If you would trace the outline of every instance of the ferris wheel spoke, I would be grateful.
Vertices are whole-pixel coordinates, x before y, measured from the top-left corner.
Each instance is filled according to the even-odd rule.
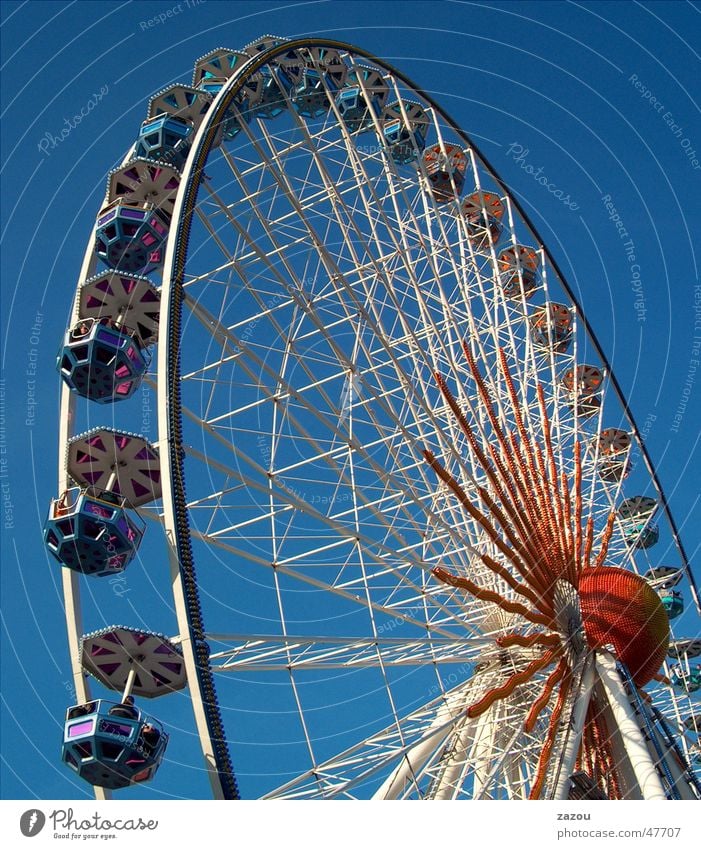
[[[336,185],[324,167],[313,145],[309,144],[310,150],[323,181],[328,196],[332,198],[334,213],[343,235],[343,242],[351,247],[353,264],[356,268],[362,265],[362,259],[352,251],[355,238],[370,257],[373,253],[355,221],[355,217],[350,214]],[[408,276],[412,291],[415,293],[424,315],[428,320],[426,325],[429,331],[428,338],[442,339],[443,335],[430,318],[430,314],[422,300],[420,281],[415,276],[413,264],[405,258],[411,253],[411,246],[406,243],[405,228],[400,228],[402,242],[395,237],[393,223],[384,215],[383,222],[386,230],[394,241],[394,255],[403,260],[403,270]],[[280,163],[269,134],[263,128],[263,133],[273,153],[274,158],[266,163],[286,192],[292,205],[297,204],[297,210],[301,214],[297,199]],[[322,242],[314,232],[312,226],[306,217],[306,225],[311,235],[312,242],[317,249]],[[433,282],[439,282],[441,276],[435,267],[431,268],[429,263],[429,279]],[[235,174],[240,177],[238,170],[229,156],[227,160]],[[375,253],[382,253],[381,243],[375,231],[375,240],[379,248]],[[443,347],[443,354],[451,360],[450,348]],[[384,214],[382,203],[376,203],[377,209]],[[302,123],[298,122],[302,131],[307,130]],[[267,155],[258,148],[262,159]],[[438,362],[438,357],[434,352],[433,361]],[[310,135],[306,133],[308,143],[312,141]],[[399,308],[396,315],[401,316],[403,311]],[[367,217],[371,223],[372,217],[368,212]],[[364,192],[361,188],[360,196],[364,198]],[[395,215],[400,216],[395,205]],[[368,298],[369,302],[373,304],[373,298]],[[381,273],[381,269],[376,268],[377,273]],[[348,230],[353,229],[352,237]],[[345,214],[342,219],[340,210]],[[367,180],[367,185],[371,185],[371,181]],[[375,193],[374,200],[379,200]],[[387,289],[391,293],[392,287]]]
[[[351,791],[366,783],[376,784],[379,776],[386,774],[389,769],[427,739],[432,747],[439,747],[455,724],[461,720],[460,711],[447,709],[444,699],[440,696],[401,718],[401,736],[395,723],[374,734],[269,793],[264,798],[272,799],[331,798],[352,798]],[[439,711],[441,715],[437,721]]]
[[[373,559],[381,569],[377,574],[379,578],[388,572],[395,574],[397,579],[397,587],[409,588],[414,592],[418,592],[417,587],[412,586],[404,572],[399,572],[373,549]],[[304,499],[292,498],[293,491],[282,488],[281,492],[276,494],[276,498],[282,501],[285,510],[294,509],[310,512],[310,505]],[[256,489],[263,494],[267,488],[267,484],[259,483],[255,480],[241,475],[240,471],[227,467],[221,466],[219,470],[225,472],[227,480],[236,480],[243,481],[244,485]],[[348,528],[347,524],[339,525],[338,520],[343,516],[339,516],[334,520],[326,516],[324,521],[335,533],[341,529],[341,536],[350,542],[357,537],[356,532]],[[385,554],[397,556],[398,552],[407,561],[423,568],[422,560],[418,559],[411,548],[403,546],[398,550],[394,548],[383,548]],[[391,532],[391,525],[387,526],[386,507],[382,512],[374,511],[375,517],[380,519],[381,523]],[[201,461],[213,466],[217,465],[210,457],[200,456]],[[210,529],[208,536],[213,541],[219,536]],[[317,518],[321,515],[316,509],[311,509],[311,515]],[[285,559],[278,559],[278,565],[284,564]],[[462,551],[465,547],[464,541],[458,548]],[[207,427],[204,423],[199,422],[198,427]],[[221,435],[217,435],[217,439],[224,439]],[[247,462],[249,458],[240,458]],[[229,448],[231,443],[225,443]],[[189,452],[193,454],[193,448]],[[441,553],[445,556],[445,550]]]
[[[428,664],[461,664],[478,657],[480,652],[491,643],[486,637],[469,640],[452,640],[436,636],[420,639],[378,636],[368,637],[314,637],[287,635],[283,637],[271,635],[233,635],[209,634],[208,639],[216,644],[229,646],[211,653],[210,658],[217,672],[238,671],[250,671],[313,670],[369,668],[380,666],[380,658],[384,666],[410,667]]]
[[[406,594],[387,603],[372,598],[369,603],[376,614],[382,614],[392,626],[406,625],[415,629],[415,633],[428,633],[451,639],[455,638],[454,628],[464,614],[459,609],[461,601],[453,597],[449,599],[450,605],[440,603],[431,595],[422,592],[414,595]],[[357,592],[320,579],[311,570],[305,572],[278,564],[275,569],[296,581],[338,597],[354,606],[368,607],[367,600],[359,598]],[[210,538],[193,527],[192,532],[193,539],[230,553],[241,562],[249,562],[270,569],[272,565],[269,559],[220,538]],[[472,605],[467,608],[475,624],[467,628],[473,639],[480,639],[485,635],[490,635],[490,627],[479,626],[484,605]],[[428,617],[427,611],[433,611],[441,617],[433,620]],[[500,622],[494,626],[497,632],[504,627]],[[423,618],[412,615],[419,610]]]
[[[349,586],[337,581],[330,583],[318,577],[318,570],[302,571],[279,562],[273,566],[276,571],[304,584],[335,595],[354,606],[365,608],[371,607],[376,614],[382,614],[388,621],[411,626],[419,631],[453,638],[453,633],[449,628],[458,626],[464,613],[460,610],[461,600],[453,596],[443,601],[406,581],[383,582],[382,578],[392,571],[383,566],[374,575],[375,581],[370,582],[368,578],[361,581],[355,581]],[[195,539],[232,554],[242,561],[252,563],[272,569],[273,565],[268,558],[252,553],[247,549],[236,546],[221,537],[211,537],[193,528],[192,534]],[[357,588],[367,586],[368,582],[372,583],[376,597],[369,599],[358,596]],[[475,624],[468,627],[468,632],[477,637],[490,631]],[[480,611],[485,607],[481,604],[478,611],[468,608],[468,612],[478,624]],[[405,611],[421,611],[425,618],[419,619]]]
[[[486,798],[523,797],[529,776],[535,767],[541,742],[537,734],[523,733],[523,722],[528,699],[497,705],[478,720],[466,719],[465,707],[497,678],[487,676],[483,681],[472,679],[401,718],[402,738],[398,738],[395,726],[389,726],[268,794],[266,798],[335,798],[352,797],[364,784],[373,787],[374,798],[457,798],[474,795]],[[516,763],[521,763],[521,772],[514,769]]]
[[[372,501],[365,495],[358,492],[357,487],[350,487],[353,494],[354,499],[361,501],[364,508],[369,509],[374,518],[381,523],[386,524],[386,521],[383,516],[374,506]],[[339,472],[339,463],[330,452],[325,452],[321,457],[324,461],[328,462],[335,473]],[[251,468],[254,473],[260,473],[262,468],[247,456],[242,456],[234,451],[239,460],[244,460]],[[406,551],[406,543],[403,538],[398,537],[397,542],[399,542],[401,551]],[[209,428],[216,433],[211,424],[201,422],[201,426]],[[227,474],[230,478],[236,474],[233,469],[228,469]],[[200,455],[200,459],[204,462],[209,462],[209,459],[203,455]],[[253,483],[251,479],[247,478],[245,482],[247,486]],[[263,490],[268,487],[259,483],[258,488]],[[319,454],[315,454],[315,458],[319,459]],[[313,511],[315,515],[318,515],[317,511]],[[195,419],[194,414],[189,414]],[[190,453],[194,454],[194,448]],[[418,530],[422,526],[416,526]],[[335,526],[337,530],[339,526]],[[304,429],[302,433],[304,436]]]
[[[378,469],[375,463],[374,469],[377,471],[378,479],[386,478],[387,476],[382,468]],[[321,457],[327,458],[324,452],[318,452],[314,455],[317,459]],[[309,411],[318,416],[315,408],[308,407]],[[282,377],[278,376],[278,378],[275,382],[276,386],[279,386]],[[211,326],[213,320],[208,318],[205,321]],[[238,344],[237,340],[235,338],[232,343],[234,346]],[[347,434],[342,434],[345,443],[347,439]],[[340,435],[337,429],[336,431],[336,438]],[[422,479],[426,481],[425,474]],[[287,391],[291,390],[287,387],[286,387]],[[228,333],[228,331],[219,331],[224,332]]]

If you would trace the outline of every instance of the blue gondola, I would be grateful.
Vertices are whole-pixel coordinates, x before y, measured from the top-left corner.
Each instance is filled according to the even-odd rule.
[[[681,593],[675,590],[662,590],[659,594],[660,598],[670,620],[675,619],[683,613],[685,605],[683,597]]]
[[[62,760],[83,779],[92,785],[115,790],[151,780],[162,761],[168,741],[168,736],[160,722],[147,715],[133,705],[97,700],[86,704],[73,706],[67,710],[62,747]]]
[[[164,114],[143,122],[136,144],[134,157],[142,157],[167,163],[178,169],[182,169],[190,147],[193,129],[192,124],[177,117]]]
[[[687,670],[680,666],[675,667],[672,671],[672,675],[671,679],[673,686],[690,694],[695,692],[701,689],[701,666],[697,665]]]
[[[164,244],[168,233],[169,225],[168,217],[160,210],[147,203],[128,203],[120,199],[111,203],[100,212],[97,220],[95,249],[98,257],[109,267],[122,272],[147,274],[162,265],[164,257]]]
[[[384,138],[389,148],[389,153],[396,164],[401,165],[409,164],[417,159],[419,154],[424,150],[429,123],[425,112],[419,104],[409,101],[392,103],[383,112],[382,121]]]
[[[44,529],[44,540],[49,551],[62,565],[86,575],[102,577],[122,572],[135,556],[144,533],[144,526],[135,514],[128,510],[126,501],[112,493],[93,489],[74,487],[52,501]]]
[[[305,66],[305,62],[298,50],[290,49],[279,54],[269,63],[262,66],[254,76],[259,80],[255,98],[251,99],[248,109],[251,116],[267,119],[272,119],[280,115],[287,107],[286,95],[291,95],[295,86],[300,83]],[[284,44],[288,39],[270,35],[265,35],[245,47],[244,53],[252,57],[256,57],[275,47]]]
[[[262,83],[260,89],[260,97],[257,102],[250,106],[248,112],[250,116],[267,119],[275,119],[287,109],[287,103],[284,92],[290,93],[292,86],[287,76],[280,72],[276,77],[268,67],[264,66],[260,73],[262,78]]]
[[[329,111],[330,105],[329,96],[326,89],[334,90],[326,76],[314,69],[307,68],[303,70],[300,81],[294,87],[291,92],[291,101],[297,112],[303,117],[313,119],[321,117]]]
[[[150,355],[134,332],[106,319],[83,319],[66,332],[63,345],[58,358],[58,368],[63,378],[71,389],[81,396],[98,403],[110,403],[131,397],[139,387],[150,363]]]
[[[659,540],[659,530],[656,525],[641,523],[627,523],[624,527],[624,537],[626,544],[637,549],[646,549],[655,545]]]
[[[251,116],[251,104],[259,99],[262,88],[262,80],[259,74],[255,74],[246,81],[239,93],[234,99],[235,109],[228,109],[221,123],[221,130],[214,142],[214,146],[218,146],[222,138],[229,141],[234,139],[242,130],[242,122],[249,123]],[[221,89],[227,80],[223,79],[205,76],[196,87],[200,90],[215,96]]]
[[[347,83],[339,92],[336,102],[339,113],[349,132],[361,132],[371,129],[373,125],[373,118],[379,119],[385,106],[389,90],[380,73],[375,69],[358,65],[349,70],[347,76]]]

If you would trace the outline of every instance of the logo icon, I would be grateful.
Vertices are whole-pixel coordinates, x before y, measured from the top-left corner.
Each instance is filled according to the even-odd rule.
[[[45,824],[46,818],[43,812],[38,809],[29,809],[20,817],[20,830],[25,837],[32,837],[37,835],[43,828]]]

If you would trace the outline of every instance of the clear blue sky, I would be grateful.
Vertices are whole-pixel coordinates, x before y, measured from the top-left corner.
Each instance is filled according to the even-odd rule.
[[[523,203],[574,288],[616,372],[655,461],[693,564],[701,543],[699,515],[701,374],[694,366],[694,287],[699,285],[698,235],[701,230],[700,44],[701,6],[687,2],[601,3],[329,2],[271,3],[185,2],[7,2],[2,5],[2,249],[3,340],[0,363],[4,392],[0,477],[3,499],[14,508],[3,514],[2,617],[2,795],[6,798],[78,798],[89,790],[59,763],[60,732],[70,686],[58,567],[44,552],[41,530],[50,498],[55,494],[59,383],[55,363],[87,237],[104,193],[105,176],[134,140],[151,94],[176,81],[189,82],[194,61],[217,45],[240,47],[266,31],[286,36],[316,34],[356,43],[394,64],[435,97],[473,138]],[[170,763],[152,787],[128,792],[133,796],[207,796],[186,711],[177,705],[169,710],[175,731]],[[633,239],[641,268],[646,321],[638,321],[625,251],[605,204],[608,195]],[[139,606],[137,581],[131,596],[112,600],[103,620],[86,623],[90,630],[112,622],[134,623],[149,617]],[[274,752],[259,750],[246,759],[261,772],[276,770]],[[571,198],[569,208],[535,178],[539,173]],[[68,133],[65,121],[92,101],[96,104]],[[687,406],[678,422],[674,417],[683,398]],[[257,780],[242,775],[244,791]]]

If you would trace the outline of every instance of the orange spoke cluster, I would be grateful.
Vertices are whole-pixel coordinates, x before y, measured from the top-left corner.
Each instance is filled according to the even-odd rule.
[[[593,779],[597,786],[605,792],[610,799],[622,799],[620,779],[611,747],[610,738],[606,721],[600,710],[593,702],[589,704],[583,733],[581,750],[589,776]]]
[[[515,430],[505,430],[467,343],[462,348],[477,390],[478,403],[492,430],[487,440],[480,440],[440,373],[435,374],[437,384],[491,489],[475,484],[476,503],[430,450],[423,455],[440,480],[448,487],[470,518],[480,527],[503,561],[499,562],[487,553],[476,552],[478,559],[512,591],[530,604],[531,608],[462,575],[455,575],[439,566],[432,571],[440,582],[466,591],[476,599],[497,604],[503,611],[520,615],[526,622],[548,630],[526,635],[514,633],[501,636],[495,641],[500,648],[543,649],[542,653],[500,685],[492,688],[466,710],[469,717],[476,718],[488,710],[497,700],[508,698],[517,688],[556,662],[524,722],[524,732],[532,733],[543,710],[547,707],[556,689],[558,696],[550,718],[529,798],[540,798],[561,718],[572,683],[572,670],[558,623],[554,592],[557,582],[564,580],[577,590],[582,573],[603,566],[614,529],[614,514],[610,513],[598,553],[594,556],[594,517],[585,517],[582,493],[582,448],[575,440],[573,480],[558,467],[553,446],[551,427],[542,386],[536,386],[541,434],[540,442],[526,427],[525,415],[503,350],[499,349],[499,365],[506,387]],[[600,785],[606,775],[611,793],[617,792],[618,779],[602,727],[603,719],[592,714],[585,726],[579,758]]]
[[[531,611],[519,603],[510,601],[493,591],[478,585],[468,579],[454,575],[446,570],[439,567],[433,570],[433,574],[441,581],[452,586],[465,589],[478,599],[498,604],[505,611],[519,614],[532,623],[547,626],[551,624],[551,619]]]
[[[554,658],[561,654],[561,649],[555,648],[549,650],[540,657],[532,661],[524,670],[515,673],[502,685],[491,690],[467,709],[467,717],[476,718],[486,711],[496,700],[507,697],[521,684],[531,679],[534,674],[550,664]]]
[[[563,678],[567,669],[567,662],[563,657],[556,667],[551,673],[545,683],[542,691],[540,695],[533,704],[524,724],[524,730],[529,733],[533,731],[539,715],[549,702],[555,687]]]
[[[563,678],[556,704],[551,715],[545,741],[542,748],[535,779],[529,795],[529,799],[538,799],[542,791],[549,762],[558,728],[560,718],[571,684],[571,674],[568,670]]]

